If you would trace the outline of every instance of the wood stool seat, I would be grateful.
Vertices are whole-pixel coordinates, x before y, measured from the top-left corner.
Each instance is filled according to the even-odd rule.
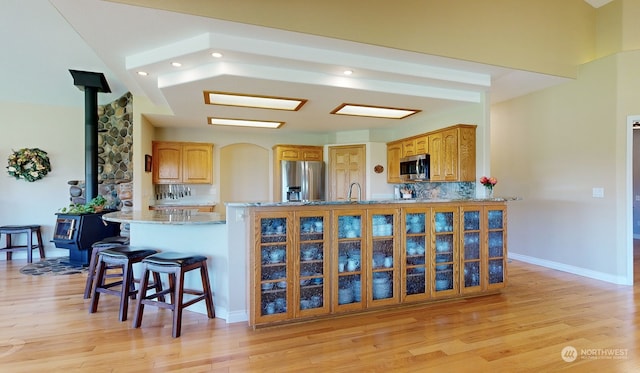
[[[41,259],[45,258],[45,255],[41,232],[41,225],[5,225],[0,227],[0,234],[6,234],[6,247],[0,248],[0,252],[6,252],[6,256],[7,260],[12,260],[12,252],[20,250],[27,250],[27,259],[28,263],[32,263],[33,259],[32,252],[35,249],[39,249],[39,254]],[[19,234],[26,234],[26,245],[14,245],[12,241],[12,235],[16,235]],[[36,233],[36,244],[33,243],[33,234]]]
[[[173,314],[172,335],[174,339],[181,335],[181,325],[183,309],[193,304],[205,300],[208,318],[215,318],[215,312],[207,268],[206,257],[201,255],[172,252],[164,252],[149,256],[142,260],[142,276],[140,282],[140,289],[148,288],[149,274],[157,275],[164,274],[168,275],[169,288],[149,295],[142,289],[137,300],[133,326],[137,328],[141,326],[144,306],[148,305],[171,310]],[[199,268],[202,285],[202,290],[184,288],[185,273]],[[184,302],[184,294],[194,295],[196,297]],[[166,303],[162,296],[170,294],[171,303]]]
[[[108,237],[100,241],[95,242],[92,246],[87,278],[84,293],[84,299],[90,298],[95,278],[96,268],[98,260],[98,253],[106,249],[130,244],[129,243],[129,237],[119,236],[112,237]],[[121,276],[122,273],[118,274],[108,274],[105,276],[110,277]]]
[[[93,292],[92,300],[90,308],[90,313],[96,313],[100,294],[102,293],[120,296],[119,321],[126,321],[127,317],[129,297],[134,298],[139,291],[135,289],[133,275],[133,264],[139,263],[145,258],[158,252],[157,250],[146,248],[127,246],[122,246],[102,249],[98,254],[98,262],[96,270],[95,286]],[[122,267],[122,272],[121,279],[117,281],[106,283],[106,269],[115,267]],[[161,292],[162,288],[159,276],[154,276],[154,282],[151,284],[147,281],[144,286],[145,291],[147,287],[155,289],[156,292]]]

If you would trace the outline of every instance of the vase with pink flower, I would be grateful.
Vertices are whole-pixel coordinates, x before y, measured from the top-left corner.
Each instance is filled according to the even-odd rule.
[[[494,177],[488,177],[484,176],[480,178],[480,182],[486,189],[486,198],[493,198],[493,189],[496,184],[497,184],[498,180]]]

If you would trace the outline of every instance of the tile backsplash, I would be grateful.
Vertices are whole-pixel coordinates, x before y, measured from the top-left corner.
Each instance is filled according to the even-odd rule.
[[[412,190],[413,198],[424,199],[453,199],[474,198],[476,195],[476,186],[475,182],[417,182],[415,183],[401,184],[401,188],[406,188]]]

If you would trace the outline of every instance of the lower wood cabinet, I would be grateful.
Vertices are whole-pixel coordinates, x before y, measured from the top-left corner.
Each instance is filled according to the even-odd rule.
[[[288,320],[293,318],[293,295],[294,267],[293,262],[295,258],[292,247],[293,235],[293,213],[284,211],[273,211],[254,214],[253,225],[256,232],[254,247],[250,263],[253,269],[252,288],[250,292],[251,311],[250,316],[250,324],[258,324]]]
[[[465,206],[460,208],[460,216],[461,232],[459,242],[460,248],[460,260],[461,268],[460,275],[461,293],[465,294],[482,292],[488,290],[503,288],[506,284],[506,206],[493,204],[479,206]]]
[[[402,263],[402,302],[423,301],[431,297],[431,280],[434,269],[430,264],[432,260],[432,255],[429,249],[432,245],[431,240],[432,235],[431,230],[432,225],[431,218],[431,207],[424,207],[420,208],[404,208],[402,216],[402,225],[405,231],[401,253]]]
[[[400,221],[400,209],[390,208],[377,208],[367,210],[367,225],[370,229],[367,239],[367,243],[365,253],[367,254],[366,267],[367,300],[366,307],[368,308],[387,305],[398,304],[401,298],[400,293],[401,289],[400,274],[401,264],[399,258]]]
[[[365,271],[367,259],[365,249],[367,232],[366,227],[366,209],[347,210],[333,210],[332,215],[332,254],[331,261],[333,270],[332,281],[332,312],[337,313],[364,309],[367,297],[367,289],[365,285],[366,277]]]
[[[250,325],[254,326],[291,321],[309,319],[396,305],[475,295],[496,291],[506,285],[506,204],[502,202],[481,203],[342,204],[286,207],[280,206],[251,208],[251,225],[253,237],[250,259],[251,272],[250,311]]]
[[[457,238],[458,232],[458,207],[433,207],[431,216],[433,229],[432,234],[432,243],[431,247],[432,259],[430,263],[433,269],[431,279],[432,283],[431,294],[433,298],[448,297],[458,294],[459,288],[458,274],[459,266],[459,259],[458,255],[459,251]]]
[[[326,228],[330,221],[328,212],[318,211],[299,211],[294,213],[294,230],[295,238],[293,242],[294,268],[293,296],[292,305],[295,318],[328,314],[330,310],[330,254],[328,236],[324,233],[331,230]]]

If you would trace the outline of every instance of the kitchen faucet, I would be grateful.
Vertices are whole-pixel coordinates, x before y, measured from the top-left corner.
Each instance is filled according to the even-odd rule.
[[[361,199],[361,187],[359,183],[358,182],[354,182],[350,184],[348,195],[348,201],[351,201],[352,199],[351,194],[352,196],[352,190],[354,185],[356,185],[358,189],[358,201],[362,200]]]

